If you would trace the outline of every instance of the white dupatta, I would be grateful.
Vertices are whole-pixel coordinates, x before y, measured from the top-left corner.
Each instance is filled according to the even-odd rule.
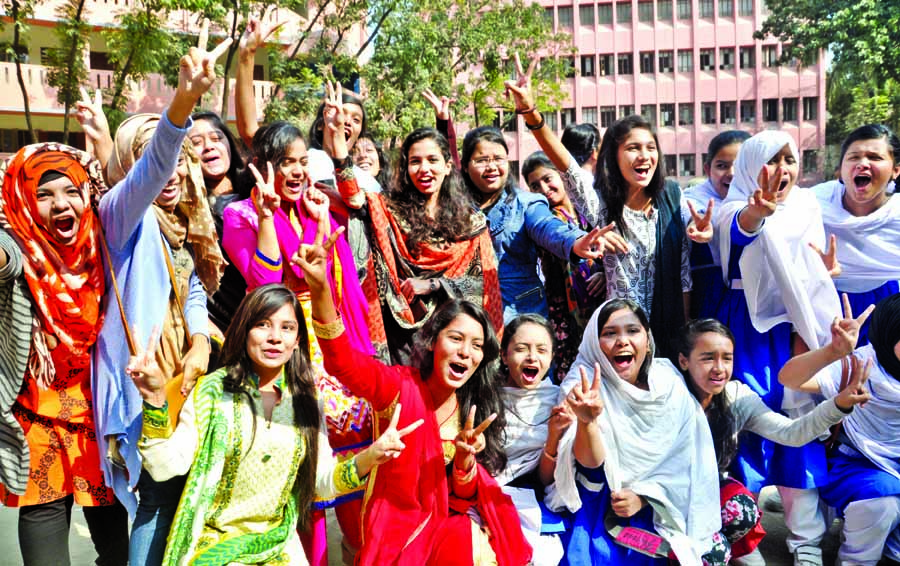
[[[561,400],[580,379],[579,368],[584,367],[592,377],[594,363],[600,363],[602,375],[601,394],[605,407],[598,420],[606,453],[604,472],[611,491],[629,488],[649,501],[654,508],[654,525],[656,532],[668,542],[683,566],[700,566],[702,555],[710,550],[713,535],[721,529],[717,462],[707,419],[676,369],[667,359],[653,359],[648,380],[649,392],[621,380],[599,347],[598,317],[602,307],[593,314],[587,325],[577,358],[560,388]],[[567,508],[576,512],[581,506],[575,475],[574,443],[576,426],[571,426],[560,442],[554,483],[545,501],[551,509]],[[653,351],[651,339],[650,357]]]
[[[844,291],[854,293],[870,291],[891,280],[900,280],[900,195],[892,195],[882,207],[868,215],[859,217],[853,215],[844,208],[842,200],[845,192],[845,186],[838,181],[829,181],[812,188],[821,207],[826,234],[835,234],[838,242],[838,258],[844,271],[835,280],[837,287]]]
[[[508,459],[506,468],[496,478],[500,485],[504,485],[516,478],[536,468],[540,461],[548,435],[548,422],[553,408],[557,403],[558,387],[546,377],[537,388],[530,390],[517,387],[504,386],[502,394],[507,416],[507,422],[505,430],[505,449]]]
[[[830,326],[833,319],[841,314],[839,298],[833,282],[818,254],[808,246],[812,242],[824,250],[826,246],[821,210],[812,190],[794,187],[784,202],[779,204],[775,213],[766,219],[756,239],[744,249],[739,263],[743,287],[752,324],[762,334],[781,322],[789,322],[811,350],[821,347],[830,342]],[[792,137],[784,132],[767,130],[757,134],[743,143],[735,164],[735,174],[727,197],[717,220],[723,272],[727,279],[731,247],[731,227],[736,215],[747,206],[748,199],[758,187],[758,176],[764,165],[786,145],[790,147],[793,154],[797,158],[797,149]],[[788,410],[805,408],[813,403],[809,395],[786,390],[781,408]]]

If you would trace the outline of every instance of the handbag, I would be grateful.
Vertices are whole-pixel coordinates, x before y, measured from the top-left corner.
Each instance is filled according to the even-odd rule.
[[[131,357],[137,355],[136,343],[129,323],[126,316],[121,296],[104,231],[101,228],[101,238],[110,268],[110,274],[118,307],[122,320],[127,343]],[[175,376],[166,383],[165,388],[170,423],[173,429],[177,424],[178,416],[186,398],[180,393],[183,382],[183,373]],[[162,234],[160,234],[161,242],[169,276],[178,310],[183,320],[183,304],[178,292],[174,270],[169,254],[164,242]],[[117,455],[118,450],[114,449],[116,453],[109,455],[114,461],[122,459]],[[190,333],[186,332],[189,348],[192,344]],[[113,444],[109,443],[112,451]]]

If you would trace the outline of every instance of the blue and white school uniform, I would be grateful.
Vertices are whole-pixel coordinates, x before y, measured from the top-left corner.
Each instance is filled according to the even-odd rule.
[[[892,194],[885,204],[871,214],[860,217],[855,216],[845,209],[842,202],[845,186],[839,181],[828,181],[813,188],[821,208],[826,234],[837,236],[837,257],[842,267],[842,273],[834,281],[839,292],[847,293],[854,314],[858,315],[869,306],[888,296],[900,292],[900,195]],[[861,330],[858,345],[868,344],[868,321]]]

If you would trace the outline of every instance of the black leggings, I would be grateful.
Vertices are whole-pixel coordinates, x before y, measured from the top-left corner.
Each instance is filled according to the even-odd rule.
[[[50,503],[21,507],[19,512],[18,531],[20,548],[25,566],[70,566],[70,558],[68,542],[74,496],[70,495]],[[117,501],[113,506],[82,507],[98,558],[95,563],[100,566],[126,566],[128,558],[128,516],[124,507]]]

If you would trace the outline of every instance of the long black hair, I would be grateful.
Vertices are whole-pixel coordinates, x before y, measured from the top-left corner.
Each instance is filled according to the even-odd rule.
[[[868,337],[874,349],[878,363],[893,378],[900,381],[900,360],[895,353],[895,347],[900,339],[900,294],[895,294],[882,299],[877,303],[870,320],[868,333]]]
[[[266,163],[271,162],[276,171],[291,144],[298,140],[304,141],[302,132],[290,122],[279,120],[265,125],[259,128],[254,135],[252,143],[250,162],[254,164],[262,175],[266,175]],[[238,182],[239,192],[249,195],[256,183],[255,177],[249,167],[240,176]]]
[[[508,155],[509,149],[502,133],[499,129],[488,126],[482,126],[469,131],[464,138],[462,147],[461,164],[462,176],[470,196],[476,203],[480,203],[486,198],[470,178],[467,170],[473,154],[481,142],[494,143],[502,146]],[[510,195],[515,189],[515,184],[511,171],[508,171],[506,182],[501,191]]]
[[[664,164],[664,157],[659,145],[658,138],[651,124],[643,116],[633,115],[621,119],[612,124],[605,132],[602,143],[595,176],[595,188],[601,195],[607,207],[607,222],[615,222],[620,232],[625,233],[626,229],[623,219],[623,211],[630,194],[630,190],[618,165],[618,150],[632,130],[640,128],[650,132],[657,146],[658,160],[654,174],[644,192],[654,205],[658,207],[658,200],[664,191],[666,174]]]
[[[358,137],[353,149],[358,149],[360,141],[365,139],[372,143],[378,156],[379,172],[375,177],[382,189],[387,190],[393,177],[393,169],[391,161],[388,155],[384,150],[382,143],[376,140],[369,133],[361,133]]]
[[[424,140],[431,140],[438,146],[447,164],[452,163],[449,142],[440,132],[433,128],[418,128],[408,135],[402,144],[397,169],[387,195],[388,207],[395,216],[404,220],[408,227],[407,238],[407,245],[411,253],[415,256],[419,244],[430,239],[437,239],[452,242],[463,240],[471,237],[473,211],[462,187],[462,181],[458,173],[452,165],[439,190],[438,205],[435,218],[431,219],[426,216],[425,204],[428,199],[414,185],[409,174],[409,153],[413,145]]]
[[[587,123],[581,123],[579,124],[571,124],[566,127],[563,132],[560,140],[562,144],[569,152],[575,160],[579,167],[583,165],[590,159],[594,151],[597,151],[601,141],[599,129],[593,124]]]
[[[648,350],[643,363],[639,369],[637,379],[637,383],[645,385],[649,384],[649,375],[656,349],[654,339],[650,327],[649,318],[643,308],[636,302],[630,299],[616,298],[608,301],[600,307],[597,322],[597,329],[598,335],[594,338],[599,341],[604,326],[612,314],[620,310],[628,310],[635,314],[648,336]]]
[[[223,387],[226,392],[235,394],[236,400],[242,396],[246,396],[253,418],[255,438],[256,411],[251,391],[258,386],[251,380],[253,366],[246,347],[249,333],[259,322],[265,320],[285,305],[290,305],[298,321],[298,344],[284,368],[286,386],[291,396],[294,414],[294,425],[305,441],[306,454],[298,469],[295,487],[298,494],[300,527],[305,527],[311,506],[315,496],[315,477],[317,460],[320,417],[308,350],[308,338],[303,311],[295,293],[278,283],[257,287],[242,300],[226,333],[222,351],[221,364],[229,369],[223,380]]]
[[[471,406],[477,406],[475,418],[476,425],[494,413],[498,416],[484,433],[486,444],[485,449],[477,455],[477,460],[494,477],[505,468],[507,460],[503,438],[506,425],[505,411],[501,394],[503,383],[498,374],[499,343],[487,315],[481,307],[464,300],[454,299],[441,306],[415,335],[413,343],[412,365],[417,368],[424,380],[429,379],[434,369],[433,348],[439,333],[459,315],[467,315],[479,323],[485,333],[482,347],[483,359],[471,377],[456,392],[459,408],[459,427],[463,428]]]
[[[723,471],[728,468],[737,452],[738,444],[736,425],[730,402],[723,391],[713,396],[711,402],[705,411],[712,435],[719,469]],[[706,333],[713,333],[723,336],[734,345],[735,339],[729,328],[718,320],[709,318],[692,320],[685,324],[679,334],[678,351],[684,358],[689,359],[699,337]],[[701,399],[701,392],[687,370],[683,371],[687,387],[698,401]]]
[[[191,117],[194,122],[201,120],[207,121],[216,129],[222,132],[226,140],[230,153],[230,165],[225,175],[230,181],[234,190],[240,194],[242,198],[249,198],[249,190],[246,194],[238,192],[237,183],[238,179],[244,167],[244,155],[234,135],[218,114],[210,111],[201,111],[193,113]]]

